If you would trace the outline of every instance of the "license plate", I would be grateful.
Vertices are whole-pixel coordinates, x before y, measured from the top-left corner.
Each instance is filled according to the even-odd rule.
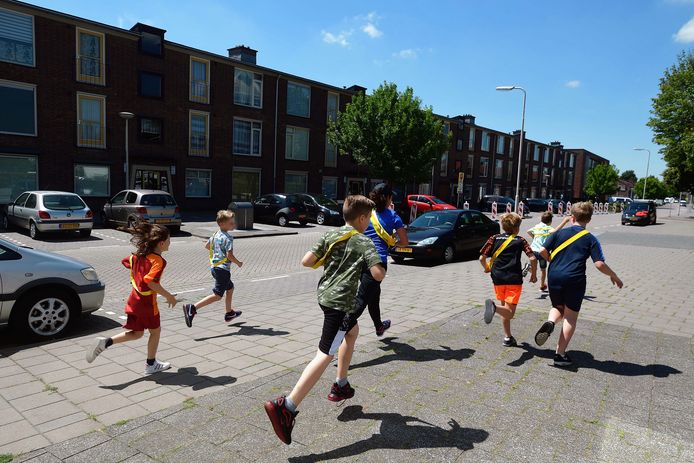
[[[406,247],[397,247],[396,250],[396,252],[401,253],[412,253],[412,248]]]
[[[170,220],[168,219],[155,219],[154,222],[156,224],[165,224],[170,222]]]
[[[79,224],[73,223],[63,223],[58,226],[62,229],[77,229],[79,228]]]

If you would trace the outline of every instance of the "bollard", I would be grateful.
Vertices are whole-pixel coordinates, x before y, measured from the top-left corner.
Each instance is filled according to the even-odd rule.
[[[464,210],[469,210],[469,205],[468,201],[465,201],[463,207]]]
[[[491,206],[491,211],[492,219],[495,220],[496,220],[497,216],[497,203],[494,201]]]
[[[524,217],[524,204],[521,200],[518,205],[518,211],[517,209],[518,214],[522,217]]]
[[[569,201],[567,201],[566,208],[566,212],[569,216],[571,213],[571,202]]]
[[[553,212],[553,203],[554,202],[550,201],[549,200],[548,205],[547,211],[551,213]]]
[[[564,209],[563,211],[564,206],[563,202],[559,202],[558,205],[558,214],[559,216],[563,216],[563,215]]]
[[[511,203],[506,203],[506,213],[510,213],[512,212],[512,208]]]

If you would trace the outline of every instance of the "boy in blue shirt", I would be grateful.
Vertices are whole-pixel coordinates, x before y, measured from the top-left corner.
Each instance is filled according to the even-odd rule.
[[[586,260],[590,257],[599,271],[610,277],[611,282],[619,288],[624,285],[617,275],[606,263],[599,241],[585,229],[592,217],[594,207],[588,202],[581,202],[573,205],[571,211],[571,219],[573,226],[553,233],[548,237],[540,251],[543,258],[550,262],[548,279],[549,287],[549,295],[553,306],[546,321],[535,335],[535,341],[540,347],[545,343],[553,331],[556,323],[564,319],[554,358],[554,366],[569,366],[573,363],[566,353],[566,349],[574,333],[577,320],[586,289]]]
[[[234,213],[228,210],[220,210],[217,214],[216,221],[220,229],[211,236],[204,247],[209,251],[211,273],[215,283],[212,294],[207,296],[195,304],[184,304],[183,311],[186,325],[192,328],[192,321],[198,310],[205,306],[220,300],[225,296],[225,315],[223,320],[227,323],[240,316],[243,312],[232,310],[232,302],[234,287],[230,272],[232,262],[240,268],[244,265],[233,254],[233,237],[229,232],[235,228],[235,222]]]

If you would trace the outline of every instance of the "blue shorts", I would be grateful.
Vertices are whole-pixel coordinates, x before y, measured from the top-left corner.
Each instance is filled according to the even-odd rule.
[[[234,289],[234,285],[231,280],[231,276],[230,271],[217,267],[211,268],[211,273],[215,281],[213,292],[216,296],[222,297],[226,291]]]
[[[549,296],[553,307],[564,306],[574,311],[579,312],[581,308],[582,303],[586,290],[586,280],[577,282],[573,282],[561,285],[549,283]]]
[[[547,267],[547,261],[543,258],[539,252],[533,252],[538,262],[540,270],[541,269],[546,269]]]

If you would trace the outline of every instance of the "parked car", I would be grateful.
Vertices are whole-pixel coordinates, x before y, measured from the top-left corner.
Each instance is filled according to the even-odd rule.
[[[342,225],[344,221],[342,214],[342,207],[335,201],[323,195],[301,194],[297,194],[298,197],[304,201],[304,205],[306,206],[308,219],[320,225],[329,224]]]
[[[18,246],[0,238],[0,326],[10,325],[13,329],[35,338],[49,338],[61,335],[83,314],[90,313],[98,309],[103,303],[105,287],[92,267],[84,263],[65,256]]]
[[[490,236],[500,232],[500,226],[479,211],[475,210],[461,210],[433,211],[424,213],[412,222],[407,228],[408,246],[398,246],[391,248],[389,253],[395,262],[402,262],[405,258],[422,259],[440,259],[447,263],[452,262],[456,256],[468,252],[477,252]]]
[[[418,213],[422,212],[442,210],[454,210],[456,207],[447,203],[444,201],[432,195],[407,195],[407,210],[408,214],[412,206],[416,203]]]
[[[116,225],[127,226],[131,228],[138,222],[145,222],[167,226],[173,232],[179,232],[182,222],[180,209],[172,195],[162,190],[152,190],[135,189],[120,191],[104,205],[101,216],[103,226]]]
[[[656,213],[656,205],[654,201],[632,201],[625,209],[622,214],[621,221],[622,225],[631,224],[647,225],[656,223],[657,218]]]
[[[543,212],[548,210],[548,201],[544,199],[538,198],[528,198],[524,200],[526,206],[530,212]]]
[[[298,222],[304,227],[308,221],[308,211],[303,199],[296,194],[268,194],[259,197],[253,201],[254,215],[254,220],[260,222],[274,223],[284,227],[288,225],[290,221]]]
[[[508,197],[501,196],[495,195],[484,195],[480,200],[478,207],[479,210],[487,212],[491,212],[492,208],[492,205],[495,201],[497,204],[497,212],[500,214],[506,211],[507,204],[511,204],[511,210],[515,210],[515,202],[512,198]]]
[[[632,199],[628,197],[609,197],[608,200],[609,203],[620,203],[624,204],[631,203]]]
[[[7,205],[2,217],[1,228],[6,229],[13,225],[28,229],[32,239],[38,239],[42,233],[50,233],[72,231],[77,231],[84,237],[90,236],[93,226],[93,213],[78,194],[58,191],[29,191],[21,194],[14,201]]]

